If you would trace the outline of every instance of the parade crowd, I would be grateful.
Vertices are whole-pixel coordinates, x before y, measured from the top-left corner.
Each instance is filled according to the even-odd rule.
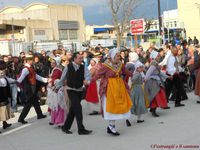
[[[190,38],[188,41],[184,40],[176,43],[167,43],[162,47],[156,48],[155,43],[151,43],[148,49],[144,50],[142,46],[138,46],[134,48],[123,50],[119,48],[103,48],[100,44],[95,47],[91,47],[84,51],[76,52],[73,53],[62,48],[48,52],[43,50],[39,53],[34,53],[30,51],[27,53],[21,52],[19,57],[8,55],[0,56],[0,120],[3,124],[3,129],[9,128],[12,124],[8,123],[10,118],[14,117],[14,113],[18,112],[18,106],[22,104],[23,108],[17,122],[23,124],[27,124],[26,118],[32,106],[33,106],[37,115],[37,119],[42,119],[48,117],[41,111],[41,105],[48,105],[48,115],[50,115],[49,125],[54,126],[58,126],[65,134],[72,134],[71,127],[75,117],[79,135],[86,135],[92,133],[92,130],[87,130],[83,123],[83,118],[81,101],[86,99],[89,115],[102,115],[103,118],[109,122],[106,131],[109,135],[119,136],[120,134],[115,125],[117,120],[124,119],[127,126],[131,126],[130,117],[137,116],[137,123],[144,123],[143,114],[150,112],[153,117],[159,117],[158,107],[163,111],[166,109],[173,109],[168,106],[170,100],[174,102],[174,108],[184,107],[184,100],[188,100],[187,91],[187,87],[190,86],[187,81],[190,76],[198,104],[200,103],[200,48],[198,40],[193,41]],[[99,109],[93,111],[93,104]]]

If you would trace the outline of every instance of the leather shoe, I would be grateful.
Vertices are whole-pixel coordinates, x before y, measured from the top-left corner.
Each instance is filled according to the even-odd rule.
[[[94,111],[90,113],[88,114],[90,115],[98,115],[100,113],[98,111]]]
[[[182,107],[186,105],[183,104],[175,104],[175,107]]]
[[[50,127],[51,125],[55,125],[53,124],[55,123],[49,122]]]
[[[197,104],[200,104],[200,101],[197,101]]]
[[[18,120],[18,122],[23,124],[27,124],[28,122],[24,120]]]
[[[126,122],[127,127],[130,127],[131,125],[130,121],[127,119]]]
[[[143,120],[137,120],[137,123],[143,123],[145,121]]]
[[[168,106],[166,107],[162,108],[164,109],[170,109],[170,107]]]
[[[83,130],[78,130],[78,134],[81,135],[87,135],[92,133],[92,130],[91,130],[81,129]]]
[[[13,124],[9,124],[6,122],[4,123],[3,121],[3,129],[5,129],[11,126]]]
[[[62,131],[67,134],[72,134],[72,132],[67,129],[64,129],[62,126]]]
[[[160,117],[159,116],[156,112],[157,111],[153,111],[152,114],[152,116],[156,117]]]
[[[38,116],[37,119],[42,119],[48,117],[45,115],[40,115],[42,116]]]
[[[121,134],[118,132],[112,132],[112,131],[108,126],[107,129],[107,133],[115,136],[119,136]]]

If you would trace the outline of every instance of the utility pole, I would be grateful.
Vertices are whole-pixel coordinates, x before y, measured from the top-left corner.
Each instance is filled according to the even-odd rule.
[[[168,17],[168,24],[167,28],[168,34],[168,42],[170,42],[170,38],[169,35],[170,37],[169,30],[170,32],[169,27],[169,1],[167,0],[167,9],[168,13],[167,11]]]
[[[160,0],[157,0],[158,6],[158,14],[159,28],[159,33],[160,45],[161,47],[161,35],[162,29],[161,31],[162,26],[162,22],[161,11],[160,4]]]
[[[14,29],[14,18],[12,18],[12,55],[15,56],[15,42]]]

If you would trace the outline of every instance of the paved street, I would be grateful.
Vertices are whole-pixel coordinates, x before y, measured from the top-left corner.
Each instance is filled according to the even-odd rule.
[[[71,135],[67,135],[61,132],[61,130],[56,127],[48,126],[49,118],[41,120],[37,120],[35,114],[34,109],[29,113],[28,118],[29,124],[23,125],[17,123],[17,119],[20,113],[15,114],[15,118],[11,119],[9,122],[13,123],[13,126],[9,129],[3,132],[0,136],[0,150],[113,150],[153,150],[153,149],[157,150],[156,146],[181,146],[178,144],[182,144],[182,146],[199,146],[199,148],[183,148],[171,147],[171,149],[182,149],[193,150],[200,149],[200,118],[199,120],[200,112],[200,105],[196,104],[196,98],[193,93],[189,93],[189,100],[182,102],[187,106],[180,108],[175,108],[172,102],[170,102],[171,110],[158,110],[159,118],[153,118],[150,113],[149,113],[144,116],[145,122],[141,124],[137,124],[134,115],[131,119],[132,125],[131,127],[126,127],[125,121],[121,121],[117,122],[117,128],[121,134],[119,137],[114,137],[110,136],[106,133],[106,129],[107,123],[101,116],[89,116],[86,108],[85,102],[83,102],[84,118],[84,123],[87,129],[92,129],[93,131],[92,135],[82,136],[78,135],[76,127],[76,124],[73,124],[71,131],[74,133]],[[46,112],[47,108],[45,105],[42,109]],[[167,147],[159,148],[160,149],[167,149]],[[0,128],[1,132],[4,129]]]

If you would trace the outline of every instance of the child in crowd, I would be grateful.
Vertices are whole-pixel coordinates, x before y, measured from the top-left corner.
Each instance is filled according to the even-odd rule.
[[[145,96],[143,86],[143,74],[142,76],[144,69],[144,65],[139,61],[138,60],[135,64],[135,70],[133,74],[132,81],[132,86],[130,94],[131,95],[131,99],[133,103],[132,110],[131,108],[131,113],[136,115],[138,117],[137,122],[137,123],[141,123],[145,121],[141,118],[142,116],[140,115],[147,113],[147,109],[145,100]]]

